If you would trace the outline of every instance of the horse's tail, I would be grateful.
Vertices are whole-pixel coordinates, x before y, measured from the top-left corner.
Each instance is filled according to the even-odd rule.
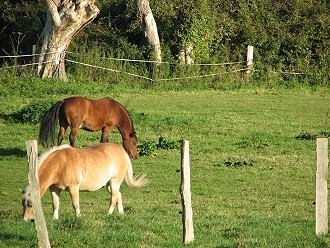
[[[134,178],[133,173],[132,165],[130,159],[128,163],[128,168],[126,173],[125,176],[125,180],[126,184],[130,187],[135,187],[137,188],[146,186],[148,184],[148,180],[144,177],[147,175],[143,174]]]
[[[39,138],[39,143],[44,146],[46,147],[55,145],[56,129],[59,117],[59,110],[64,101],[59,101],[52,105],[52,106],[44,115],[40,123]]]

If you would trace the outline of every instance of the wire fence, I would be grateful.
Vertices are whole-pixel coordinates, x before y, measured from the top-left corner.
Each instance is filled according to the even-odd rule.
[[[151,82],[160,81],[169,81],[189,79],[203,78],[219,76],[228,73],[246,72],[251,69],[247,67],[247,61],[228,62],[218,63],[193,63],[186,66],[190,67],[197,66],[201,67],[206,66],[210,67],[215,66],[232,66],[243,65],[243,68],[237,69],[228,70],[225,72],[210,73],[201,75],[195,75],[179,77],[159,78],[153,78],[121,70],[110,68],[89,63],[82,62],[72,59],[65,58],[63,60],[69,63],[96,69],[129,75],[129,76],[146,80]],[[128,59],[122,58],[102,57],[102,56],[98,59],[107,60],[124,62],[143,63],[153,64],[160,65],[164,64],[167,65],[183,65],[178,62],[176,63],[166,62],[162,62],[151,60]],[[29,67],[35,67],[39,65],[50,63],[59,63],[61,59],[57,55],[57,59],[49,60],[50,61],[36,62],[19,64],[11,65],[5,65],[0,68],[0,70]],[[4,60],[8,59],[31,58],[32,61],[35,61],[37,57],[41,55],[56,54],[56,52],[51,53],[39,54],[34,54],[12,55],[0,56],[0,59]],[[302,75],[306,75],[305,73],[280,71],[281,72],[271,71],[274,73],[278,73],[288,75],[293,75],[297,76]],[[67,51],[66,54],[71,55],[81,56],[81,54],[73,52]],[[260,72],[259,70],[253,69],[254,72]]]

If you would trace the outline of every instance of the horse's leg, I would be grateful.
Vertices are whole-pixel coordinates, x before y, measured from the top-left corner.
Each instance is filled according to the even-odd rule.
[[[52,197],[53,213],[53,219],[56,220],[59,218],[59,212],[60,200],[60,196],[61,190],[53,186],[53,188],[51,185],[50,189]]]
[[[109,142],[109,139],[108,138],[110,133],[112,132],[113,128],[113,127],[106,126],[102,128],[102,133],[100,141],[100,143],[104,143]]]
[[[122,214],[124,213],[124,211],[123,207],[121,194],[119,190],[120,188],[121,182],[119,182],[115,179],[112,179],[110,183],[111,197],[111,202],[110,207],[108,213],[108,214],[112,214],[116,206],[117,203],[118,205],[118,212]]]
[[[70,195],[71,197],[72,205],[76,213],[77,218],[78,217],[80,216],[80,212],[79,195],[79,185],[74,185],[69,188]]]
[[[66,131],[68,126],[67,124],[60,124],[60,127],[58,137],[58,146],[61,145],[62,142]]]
[[[71,126],[71,129],[69,137],[70,144],[73,148],[75,145],[74,145],[75,143],[75,139],[78,133],[79,127],[77,126]]]

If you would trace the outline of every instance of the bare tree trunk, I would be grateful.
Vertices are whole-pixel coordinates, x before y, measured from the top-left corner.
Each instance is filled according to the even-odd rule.
[[[161,51],[160,42],[158,34],[157,26],[150,7],[149,5],[149,1],[147,0],[137,0],[138,12],[138,16],[141,22],[142,27],[145,33],[145,36],[147,39],[154,52],[156,62],[161,62]]]
[[[37,53],[40,54],[38,58],[38,75],[43,78],[57,77],[66,80],[66,76],[64,60],[66,51],[72,39],[81,29],[95,18],[99,12],[99,10],[95,4],[95,0],[46,0],[48,8],[47,20],[38,43]]]
[[[194,57],[193,46],[194,45],[190,44],[187,46],[182,46],[179,52],[178,58],[181,64],[188,64],[186,65],[194,64]]]

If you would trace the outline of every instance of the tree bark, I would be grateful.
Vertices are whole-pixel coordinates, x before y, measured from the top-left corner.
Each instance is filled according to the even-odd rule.
[[[161,52],[160,41],[159,39],[157,26],[150,7],[149,2],[148,0],[137,0],[138,12],[138,16],[140,20],[143,31],[144,29],[145,36],[147,39],[149,44],[152,48],[154,52],[155,59],[157,62],[161,62]]]
[[[181,46],[181,48],[178,55],[178,58],[181,64],[185,64],[187,65],[194,64],[194,57],[193,46],[194,45],[190,44],[187,46]]]
[[[38,61],[38,75],[42,78],[47,78],[56,77],[65,80],[67,79],[64,60],[67,49],[72,39],[81,29],[95,18],[99,12],[99,10],[95,4],[95,0],[46,0],[48,8],[47,16],[47,20],[37,46],[37,54],[39,54]]]

